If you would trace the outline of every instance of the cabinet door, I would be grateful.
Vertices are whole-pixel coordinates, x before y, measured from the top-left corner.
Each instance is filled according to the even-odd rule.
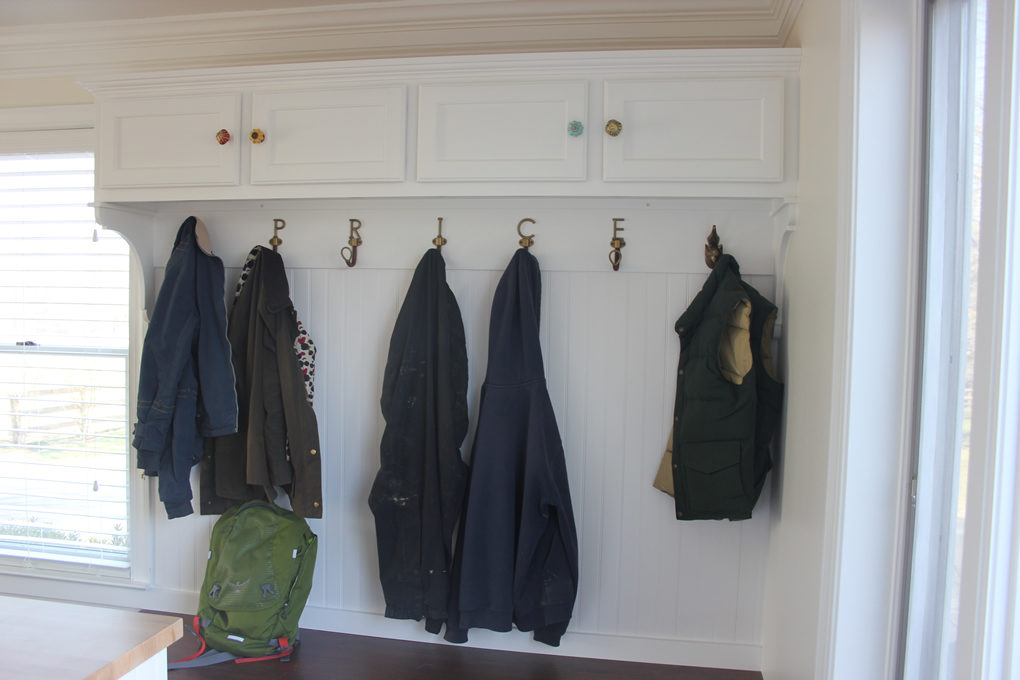
[[[782,181],[784,83],[782,78],[720,78],[634,81],[606,81],[604,93],[604,126],[610,119],[622,123],[622,129],[615,137],[600,129],[604,139],[604,179],[608,181]]]
[[[572,122],[586,123],[587,101],[587,84],[583,81],[532,83],[481,83],[421,86],[419,92],[418,181],[537,180],[584,180],[586,176],[586,142],[588,131],[574,136],[568,131]]]
[[[264,131],[264,142],[252,144],[251,163],[252,184],[321,182],[376,181],[401,181],[404,177],[406,125],[406,87],[400,86],[373,88],[349,88],[321,91],[254,94],[252,100],[252,127]]]
[[[239,163],[241,94],[107,101],[101,103],[99,111],[98,184],[102,187],[236,185],[239,181]],[[221,145],[216,134],[222,129],[227,130],[233,139]]]

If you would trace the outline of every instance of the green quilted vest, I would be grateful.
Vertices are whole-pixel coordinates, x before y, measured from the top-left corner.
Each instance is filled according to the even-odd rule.
[[[682,346],[678,365],[672,448],[672,477],[677,519],[748,519],[759,496],[771,465],[770,444],[779,421],[784,388],[773,373],[770,345],[777,308],[741,279],[738,265],[731,255],[722,255],[703,287],[675,326]]]

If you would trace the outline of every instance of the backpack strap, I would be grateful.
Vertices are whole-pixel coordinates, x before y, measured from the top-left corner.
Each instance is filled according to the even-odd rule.
[[[199,616],[194,616],[191,631],[200,641],[201,647],[197,652],[180,660],[168,663],[168,671],[173,670],[203,667],[229,661],[240,664],[258,661],[277,659],[284,661],[289,661],[288,657],[294,651],[294,647],[286,637],[281,637],[271,641],[280,651],[276,654],[257,657],[240,657],[231,653],[212,649],[206,649],[206,642],[199,632],[202,621]],[[295,646],[298,641],[296,637]]]
[[[190,657],[186,660],[168,663],[168,671],[208,666],[232,660],[236,662],[240,661],[239,657],[227,652],[210,650],[197,657]]]
[[[295,650],[286,637],[281,637],[273,641],[281,651],[277,654],[258,657],[254,657],[236,658],[234,662],[238,664],[259,661],[275,659],[283,659],[291,654]]]
[[[223,659],[212,660],[211,657],[216,654],[222,654],[211,650],[203,656],[207,648],[206,642],[200,632],[201,619],[200,616],[194,616],[191,627],[187,630],[199,640],[200,644],[199,650],[191,655],[173,662],[168,662],[168,670],[174,670],[184,668],[189,668],[209,665],[227,660]]]

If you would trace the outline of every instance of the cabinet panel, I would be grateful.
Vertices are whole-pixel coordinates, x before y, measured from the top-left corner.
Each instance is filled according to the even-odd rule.
[[[604,137],[604,179],[608,181],[696,180],[701,181],[781,181],[783,177],[783,126],[784,83],[782,78],[730,79],[729,78],[638,81],[607,81],[605,85],[604,118],[619,120],[624,127],[616,138],[600,130]]]
[[[526,180],[585,180],[587,132],[571,137],[567,128],[572,121],[586,122],[587,83],[583,81],[564,82],[422,85],[419,92],[418,181]]]
[[[403,85],[379,88],[350,88],[326,91],[254,94],[252,98],[252,127],[265,131],[265,142],[252,145],[251,164],[251,180],[254,184],[316,182],[373,181],[401,181],[404,177],[406,126],[406,90]]]
[[[102,103],[99,116],[98,181],[100,186],[109,187],[217,185],[237,185],[239,181],[239,149],[241,94],[145,99],[134,101],[116,100]],[[220,129],[227,129],[234,139],[221,145],[215,136]]]

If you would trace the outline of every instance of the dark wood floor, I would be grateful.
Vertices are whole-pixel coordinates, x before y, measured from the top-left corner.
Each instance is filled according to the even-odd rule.
[[[302,629],[301,642],[289,662],[268,661],[244,664],[226,663],[204,668],[171,671],[170,680],[326,680],[334,678],[350,680],[601,680],[615,679],[638,680],[762,680],[760,672],[709,669],[485,650],[441,643],[435,644],[399,641]],[[169,648],[168,657],[174,661],[198,650],[197,639],[186,631],[184,638]],[[184,617],[187,624],[192,617]]]

